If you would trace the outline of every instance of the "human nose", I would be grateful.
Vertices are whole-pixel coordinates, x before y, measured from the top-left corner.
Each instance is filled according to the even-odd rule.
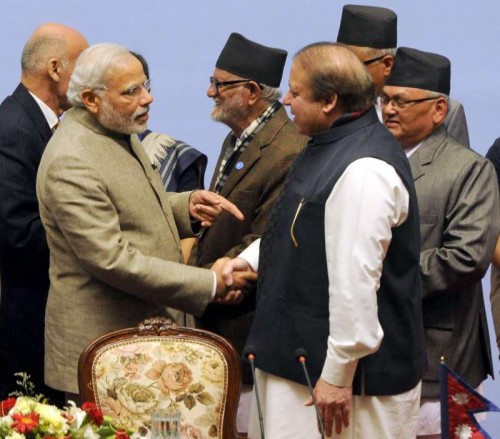
[[[143,104],[148,105],[153,102],[154,99],[153,98],[150,90],[147,90],[147,89],[143,87],[141,91],[141,93],[140,98]]]
[[[382,113],[385,114],[391,115],[397,113],[395,104],[394,106],[394,102],[391,98],[390,100],[388,100],[386,104],[382,105],[381,104]]]
[[[211,81],[210,83],[206,93],[208,97],[212,98],[216,96],[217,95],[217,91],[213,83]]]
[[[283,104],[287,106],[290,106],[291,102],[291,95],[290,91],[288,91],[283,98]]]

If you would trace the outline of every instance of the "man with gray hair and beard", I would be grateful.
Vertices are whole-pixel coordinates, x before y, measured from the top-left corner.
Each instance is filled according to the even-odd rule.
[[[242,220],[241,212],[221,196],[205,191],[166,194],[159,175],[153,168],[135,133],[142,132],[147,128],[149,106],[153,100],[149,92],[150,86],[139,60],[124,47],[112,44],[99,44],[86,49],[79,58],[69,85],[68,96],[74,108],[69,111],[43,154],[37,180],[37,193],[40,204],[40,212],[50,250],[50,287],[46,313],[45,343],[45,379],[48,384],[67,393],[78,393],[77,367],[80,354],[87,344],[98,336],[117,329],[135,326],[147,317],[164,315],[166,305],[200,316],[211,301],[238,299],[239,292],[230,292],[224,300],[226,290],[219,274],[221,263],[217,263],[209,270],[184,265],[179,240],[194,235],[201,227],[210,226],[224,208]]]
[[[228,126],[231,130],[224,141],[211,183],[210,188],[237,204],[246,217],[243,222],[235,221],[232,216],[223,214],[218,222],[201,236],[193,250],[190,263],[200,266],[209,267],[219,258],[224,256],[235,257],[254,240],[261,236],[267,223],[270,211],[282,189],[285,178],[293,162],[308,140],[297,131],[279,100],[281,93],[279,88],[287,55],[285,50],[265,46],[250,40],[237,33],[231,33],[216,62],[206,95],[214,101],[212,119]],[[247,294],[242,303],[230,308],[219,305],[210,305],[196,325],[222,335],[230,340],[241,353],[251,324],[255,304],[253,295]],[[243,366],[243,387],[238,414],[238,431],[245,431],[248,424],[245,403],[251,395],[251,374],[246,362]]]

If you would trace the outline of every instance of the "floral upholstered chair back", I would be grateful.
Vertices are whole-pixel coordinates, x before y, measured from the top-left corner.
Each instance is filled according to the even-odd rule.
[[[151,412],[156,409],[178,414],[182,427],[182,438],[236,438],[235,422],[236,408],[238,402],[241,368],[238,354],[228,341],[210,332],[178,327],[169,320],[161,318],[144,320],[137,328],[120,330],[104,336],[93,342],[81,356],[79,367],[79,382],[81,396],[86,400],[93,400],[103,410],[103,414],[114,418],[123,426],[138,431],[151,425]]]

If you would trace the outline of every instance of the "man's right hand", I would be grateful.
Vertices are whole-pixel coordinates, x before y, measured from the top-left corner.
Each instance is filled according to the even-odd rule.
[[[227,256],[219,259],[213,264],[211,268],[217,275],[217,285],[214,303],[229,304],[238,304],[244,299],[243,290],[248,286],[252,286],[255,282],[257,278],[257,273],[255,273],[247,263],[248,268],[231,274],[231,282],[229,285],[223,277],[222,272],[229,263],[233,262]],[[244,260],[240,258],[236,258],[239,259]]]
[[[239,257],[225,261],[222,271],[222,277],[227,287],[233,287],[234,290],[233,284],[237,285],[238,276],[236,276],[236,272],[250,272],[256,274],[253,270],[249,263],[243,258]]]

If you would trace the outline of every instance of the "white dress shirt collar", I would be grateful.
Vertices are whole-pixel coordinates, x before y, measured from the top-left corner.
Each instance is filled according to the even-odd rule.
[[[40,108],[49,126],[53,132],[54,128],[59,121],[59,119],[54,111],[45,103],[30,91],[29,92],[32,97],[33,97]]]
[[[409,149],[405,150],[405,155],[406,153],[407,158],[411,158],[409,157],[416,152],[422,145],[424,143],[425,139],[413,147]]]

